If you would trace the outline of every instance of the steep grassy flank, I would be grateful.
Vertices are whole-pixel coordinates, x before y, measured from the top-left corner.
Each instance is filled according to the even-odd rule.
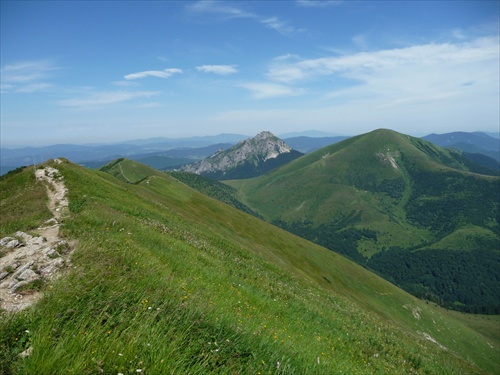
[[[169,175],[198,191],[204,194],[252,215],[260,218],[260,215],[241,202],[238,196],[237,190],[221,182],[192,173],[186,172],[168,172]]]
[[[336,374],[407,373],[466,374],[498,372],[499,342],[483,335],[432,305],[416,299],[373,274],[338,255],[198,193],[171,177],[153,173],[138,184],[127,184],[105,173],[85,169],[66,162],[56,166],[64,177],[69,193],[71,215],[65,219],[63,235],[79,242],[73,258],[74,267],[68,275],[47,288],[45,298],[32,310],[13,316],[2,316],[0,322],[0,373],[127,373],[166,374],[171,373],[216,374]],[[16,355],[29,346],[34,348],[31,356],[24,360]],[[19,200],[30,194],[22,189]],[[29,181],[30,170],[21,173]],[[13,180],[7,179],[2,186],[9,186]],[[19,222],[26,215],[19,212]]]
[[[268,174],[253,179],[228,181],[229,185],[237,188],[244,202],[268,220],[287,230],[347,256],[361,264],[368,265],[391,280],[400,280],[394,275],[406,266],[417,272],[429,254],[410,255],[410,251],[432,249],[475,251],[474,259],[483,260],[481,251],[488,250],[488,261],[493,259],[495,264],[499,256],[500,178],[472,173],[459,153],[437,147],[426,141],[388,130],[381,129],[324,148],[302,157]],[[428,288],[428,281],[443,270],[438,263],[433,263],[420,280],[408,284],[404,274],[399,285],[412,292],[420,289],[419,295],[430,296],[448,306],[476,312],[500,312],[497,296],[500,290],[499,282],[481,266],[475,269],[482,271],[473,278],[465,277],[465,273],[455,272],[463,266],[451,264],[443,279],[455,280],[461,290],[450,295],[447,283],[439,283],[437,289]],[[396,251],[399,264],[392,263],[394,272],[388,273],[387,263]],[[488,298],[474,292],[484,284],[495,286],[486,291]],[[447,247],[457,244],[457,239],[462,238],[466,230],[468,240],[459,242],[457,247]],[[459,263],[471,254],[455,258]],[[376,255],[382,257],[376,262],[370,260]],[[475,284],[471,289],[470,280]]]
[[[125,182],[135,184],[133,183],[138,183],[146,177],[153,175],[161,175],[161,172],[155,170],[139,162],[129,159],[121,158],[111,162],[100,168],[101,171],[108,173]]]

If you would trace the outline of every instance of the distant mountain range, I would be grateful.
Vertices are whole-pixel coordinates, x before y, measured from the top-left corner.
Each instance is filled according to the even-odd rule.
[[[222,134],[214,136],[196,137],[173,139],[160,137],[156,138],[134,140],[113,144],[98,144],[86,145],[62,144],[42,147],[0,148],[0,174],[4,174],[9,171],[18,167],[38,163],[49,158],[63,157],[90,168],[98,168],[115,159],[123,157],[139,161],[157,169],[164,169],[191,163],[206,158],[219,149],[226,149],[247,138],[247,135],[235,134]],[[499,163],[500,159],[499,139],[483,133],[468,133],[455,132],[439,135],[432,134],[423,138],[443,147],[452,147],[463,151],[468,154],[470,159],[488,168],[496,170],[500,169]],[[331,136],[323,132],[310,131],[301,133],[288,133],[281,137],[293,149],[302,153],[307,153],[349,138],[345,136]],[[486,160],[483,155],[488,157]]]
[[[422,138],[439,146],[458,149],[470,154],[484,154],[500,162],[500,140],[484,133],[478,132],[468,133],[470,132],[451,132],[453,133],[439,134],[431,134]]]
[[[41,162],[49,158],[65,157],[73,162],[92,168],[97,168],[115,159],[122,157],[137,159],[157,169],[161,169],[176,165],[181,165],[205,158],[220,148],[228,148],[240,140],[248,137],[244,135],[232,134],[221,134],[217,136],[195,137],[174,139],[164,138],[155,138],[143,140],[135,140],[113,144],[80,145],[64,144],[41,147],[13,148],[0,148],[0,164],[2,174],[15,168]]]

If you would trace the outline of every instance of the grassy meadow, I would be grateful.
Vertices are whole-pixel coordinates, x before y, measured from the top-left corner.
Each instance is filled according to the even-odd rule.
[[[142,166],[129,171],[121,164],[124,181],[109,174],[80,167],[66,161],[58,166],[69,192],[69,214],[62,223],[61,236],[76,243],[71,266],[64,276],[44,286],[44,296],[38,304],[20,314],[0,314],[0,374],[335,374],[499,374],[500,345],[497,319],[448,312],[432,304],[419,300],[343,257],[197,192],[172,177]],[[48,217],[42,186],[34,181],[33,168],[1,179],[2,236],[21,230],[32,231]],[[36,202],[27,209],[17,209],[20,201]],[[30,346],[33,354],[24,359],[18,355]]]

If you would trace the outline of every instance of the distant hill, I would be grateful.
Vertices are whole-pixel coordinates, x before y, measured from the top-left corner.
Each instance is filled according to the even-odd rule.
[[[168,150],[164,151],[152,152],[144,154],[131,155],[128,158],[142,163],[159,170],[182,166],[204,158],[212,154],[218,150],[230,148],[232,144],[219,143],[219,144],[196,148],[191,148],[187,147]],[[89,168],[93,168],[97,169],[116,159],[116,158],[97,161],[85,161],[79,162],[79,164]]]
[[[361,264],[374,269],[385,277],[418,296],[434,300],[446,306],[469,311],[499,313],[500,275],[493,270],[500,267],[499,215],[500,197],[500,181],[498,177],[479,174],[482,168],[464,157],[461,153],[436,146],[424,140],[388,130],[381,129],[328,146],[299,158],[268,174],[251,179],[227,182],[239,190],[242,200],[269,221],[292,232],[345,255]]]
[[[200,161],[184,166],[180,170],[201,175],[215,179],[222,180],[241,178],[250,178],[267,172],[303,155],[303,154],[293,149],[282,140],[275,136],[271,132],[263,131],[253,138],[247,139],[226,150],[221,150],[210,156]]]
[[[440,146],[449,148],[452,147],[470,154],[477,154],[475,153],[484,154],[500,163],[500,143],[499,139],[480,132],[450,132],[452,133],[438,134],[431,134],[422,138],[426,140]]]
[[[285,138],[284,141],[294,149],[305,154],[326,146],[339,142],[350,137],[347,136],[325,137],[317,137],[299,136],[297,137]]]
[[[37,164],[49,158],[64,157],[74,162],[93,167],[99,167],[119,157],[136,158],[157,157],[152,161],[145,160],[143,161],[155,163],[155,167],[165,167],[179,164],[167,159],[192,159],[199,160],[213,153],[215,149],[226,148],[247,137],[243,135],[231,134],[221,134],[216,136],[196,137],[174,139],[166,138],[157,138],[142,140],[135,140],[113,144],[78,145],[72,144],[63,144],[40,147],[10,148],[0,148],[0,166],[6,171],[22,166]],[[217,147],[207,152],[202,152],[205,147]],[[180,163],[185,164],[190,160],[181,160]],[[190,153],[190,149],[194,151]]]
[[[74,374],[103,373],[195,374],[341,374],[388,374],[412,373],[481,374],[497,372],[499,349],[498,318],[453,313],[416,298],[346,258],[200,193],[169,175],[125,159],[113,165],[116,176],[76,165],[67,161],[49,161],[35,168],[57,168],[57,178],[64,182],[69,205],[59,233],[74,249],[64,275],[37,287],[46,293],[29,311],[7,315],[0,314],[0,373],[59,373],[63,370]],[[0,236],[11,236],[21,230],[35,234],[39,225],[50,218],[45,184],[36,181],[31,167],[0,178],[2,206]],[[18,355],[30,348],[28,358]],[[1,252],[17,251],[2,247]]]

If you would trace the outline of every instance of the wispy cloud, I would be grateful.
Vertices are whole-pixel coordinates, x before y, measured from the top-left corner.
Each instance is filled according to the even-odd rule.
[[[294,96],[302,94],[302,90],[280,84],[265,82],[248,82],[239,84],[237,86],[251,91],[254,98],[259,99],[263,99],[281,97]]]
[[[252,12],[248,12],[244,10],[233,5],[229,5],[229,2],[225,2],[213,0],[202,0],[186,6],[187,10],[192,13],[201,13],[210,14],[225,18],[257,18],[258,16]]]
[[[236,65],[204,65],[196,67],[197,70],[206,73],[212,73],[220,75],[225,75],[234,74],[238,72],[237,68],[236,70]]]
[[[389,127],[396,126],[403,118],[406,126],[420,129],[426,125],[428,130],[433,126],[449,126],[477,121],[474,116],[490,120],[498,116],[500,47],[498,36],[480,38],[464,43],[423,44],[404,48],[346,54],[339,56],[314,59],[302,59],[298,61],[273,60],[267,75],[268,79],[283,88],[300,83],[306,86],[308,94],[314,94],[319,99],[313,105],[323,110],[305,112],[297,117],[312,119],[330,118],[348,125],[358,123]],[[262,87],[262,98],[268,92]],[[253,88],[257,97],[259,86]]]
[[[272,17],[268,18],[264,18],[260,20],[260,23],[269,28],[273,29],[278,32],[284,35],[289,35],[296,32],[304,31],[304,29],[296,29],[277,17]]]
[[[268,78],[277,82],[288,83],[308,79],[316,79],[321,76],[338,75],[362,80],[379,72],[400,69],[406,69],[409,75],[420,70],[429,71],[436,69],[445,70],[450,66],[479,63],[485,61],[499,61],[499,42],[498,37],[485,37],[467,43],[455,44],[450,43],[417,45],[404,48],[383,50],[372,52],[365,52],[313,59],[307,59],[291,63],[275,62],[267,74]]]
[[[168,78],[175,74],[180,74],[184,72],[180,69],[176,68],[166,68],[168,69],[161,70],[157,70],[145,71],[129,74],[124,76],[124,80],[129,80],[142,79],[147,77]]]
[[[2,89],[2,93],[32,93],[40,91],[45,91],[54,86],[50,83],[46,81],[53,77],[51,73],[59,69],[51,60],[35,60],[33,61],[26,61],[3,66],[0,71],[0,78]]]
[[[68,99],[62,100],[58,102],[61,106],[76,109],[92,109],[112,104],[128,101],[139,98],[147,98],[160,94],[156,91],[105,91],[101,92],[93,93],[85,97]]]
[[[285,21],[276,16],[269,16],[245,10],[242,8],[235,5],[235,3],[212,0],[202,0],[189,5],[185,8],[192,14],[207,15],[223,20],[238,19],[246,18],[247,19],[252,20],[266,27],[274,30],[283,35],[290,35],[294,33],[303,31],[303,29],[298,29],[290,25]]]
[[[337,6],[344,2],[345,1],[339,0],[296,0],[297,5],[298,5],[302,7],[307,7],[322,8],[332,6]]]
[[[116,81],[114,81],[111,83],[115,86],[122,87],[135,87],[140,86],[140,84],[136,82],[129,80],[120,80]]]

